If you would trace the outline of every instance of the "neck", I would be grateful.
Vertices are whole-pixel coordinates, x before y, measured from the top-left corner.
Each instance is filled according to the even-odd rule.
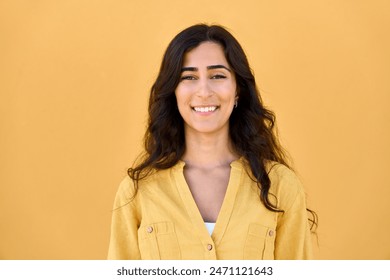
[[[227,166],[233,161],[240,157],[233,151],[231,142],[228,133],[224,133],[216,135],[214,134],[208,134],[200,133],[194,134],[185,132],[186,150],[184,154],[182,159],[188,167],[193,167],[206,168],[206,169],[223,166]]]

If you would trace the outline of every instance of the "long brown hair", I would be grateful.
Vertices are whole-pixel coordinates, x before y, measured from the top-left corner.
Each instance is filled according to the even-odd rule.
[[[190,27],[179,33],[170,43],[164,55],[158,76],[151,89],[148,109],[149,115],[147,128],[144,139],[144,145],[145,151],[138,163],[133,167],[128,169],[128,174],[134,181],[137,190],[138,182],[149,175],[152,171],[167,169],[175,165],[182,157],[185,151],[184,122],[178,110],[175,94],[175,90],[179,83],[184,54],[204,42],[209,41],[217,43],[223,47],[226,58],[236,78],[239,106],[233,110],[229,120],[229,133],[235,152],[246,160],[250,169],[249,173],[260,189],[260,199],[268,210],[284,212],[271,202],[269,191],[271,184],[266,167],[266,161],[274,161],[289,167],[286,155],[275,134],[275,114],[264,107],[245,53],[236,39],[223,26],[199,24]],[[311,221],[316,225],[316,214],[309,210],[313,215]]]

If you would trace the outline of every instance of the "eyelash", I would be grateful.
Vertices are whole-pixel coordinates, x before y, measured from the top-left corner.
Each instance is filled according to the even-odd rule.
[[[211,79],[225,79],[226,77],[226,76],[219,74],[217,74],[213,76],[212,75]],[[196,80],[196,77],[192,76],[183,76],[182,75],[181,80]]]
[[[215,75],[211,78],[214,79],[225,79],[226,77],[226,76],[219,74]]]
[[[191,76],[183,76],[182,75],[181,80],[195,80],[195,77]]]

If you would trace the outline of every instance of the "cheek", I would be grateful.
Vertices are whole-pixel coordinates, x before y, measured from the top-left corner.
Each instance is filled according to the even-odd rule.
[[[195,92],[196,89],[194,84],[186,83],[180,83],[178,87],[177,87],[175,91],[175,95],[182,100],[184,99],[182,98],[187,98],[191,93]]]
[[[234,79],[229,79],[225,80],[221,80],[223,81],[218,80],[209,84],[211,90],[212,90],[217,93],[222,93],[224,94],[233,93],[231,92],[235,93],[236,89],[236,83]]]
[[[188,95],[184,93],[185,92],[178,90],[180,91],[176,91],[175,94],[176,98],[177,106],[181,115],[183,114],[183,110],[188,106],[188,99],[189,101]]]
[[[221,99],[225,102],[234,102],[236,95],[236,88],[234,85],[228,84],[226,84],[220,87],[218,92],[220,93],[219,95]]]
[[[193,90],[190,86],[182,84],[181,84],[176,88],[175,93],[175,94],[178,105],[179,106],[187,103],[188,104],[193,91]]]

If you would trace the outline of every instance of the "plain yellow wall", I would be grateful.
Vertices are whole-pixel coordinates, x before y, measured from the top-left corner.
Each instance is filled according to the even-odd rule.
[[[222,24],[229,28],[246,50],[266,104],[276,112],[282,141],[294,159],[295,167],[307,190],[309,206],[317,211],[320,219],[316,257],[320,259],[390,259],[390,173],[389,169],[390,151],[390,2],[386,0],[363,0],[207,1],[79,0],[55,1],[1,0],[0,8],[0,259],[105,259],[107,251],[112,203],[119,183],[140,149],[145,126],[148,91],[157,73],[163,52],[174,35],[187,26],[201,22]]]

